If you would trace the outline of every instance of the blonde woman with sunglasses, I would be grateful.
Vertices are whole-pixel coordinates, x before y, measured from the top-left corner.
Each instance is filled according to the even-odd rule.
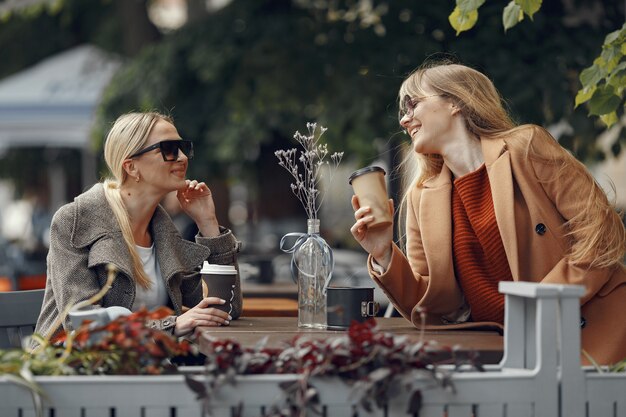
[[[67,306],[90,298],[102,288],[107,278],[106,265],[112,262],[119,272],[112,286],[101,301],[99,307],[124,308],[132,312],[143,307],[150,309],[163,305],[171,307],[175,314],[162,320],[155,320],[149,325],[180,336],[190,334],[197,326],[223,326],[239,316],[241,309],[240,281],[237,276],[232,315],[212,307],[225,301],[215,297],[204,297],[198,270],[206,259],[212,263],[237,265],[236,255],[241,245],[230,231],[219,226],[211,192],[205,183],[185,178],[189,161],[193,156],[193,144],[180,137],[171,119],[163,115],[151,112],[125,114],[116,120],[106,138],[104,155],[112,177],[94,186],[57,211],[52,221],[45,296],[36,332],[48,337],[59,315]],[[182,210],[194,220],[199,230],[195,243],[183,239],[169,217],[159,203],[166,195],[175,190]],[[64,327],[71,330],[71,322],[66,318]]]
[[[626,232],[618,214],[585,167],[560,146],[545,129],[532,125],[515,126],[503,106],[501,98],[490,80],[480,72],[458,64],[431,64],[415,71],[403,83],[399,91],[400,123],[411,139],[411,151],[404,167],[408,185],[401,203],[399,234],[405,239],[405,252],[392,242],[392,227],[367,228],[373,218],[369,207],[360,207],[357,197],[352,198],[356,221],[351,230],[354,237],[370,255],[368,261],[371,277],[384,290],[399,312],[417,326],[421,325],[420,314],[424,313],[429,328],[454,329],[487,326],[503,328],[504,298],[497,290],[499,281],[506,280],[585,285],[587,291],[581,301],[581,332],[583,349],[600,364],[610,364],[626,358],[626,322],[623,318],[623,306],[626,299],[626,272],[623,261],[626,250]]]

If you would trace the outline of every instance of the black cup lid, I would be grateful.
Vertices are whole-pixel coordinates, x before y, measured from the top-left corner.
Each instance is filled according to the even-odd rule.
[[[351,184],[353,180],[353,179],[357,177],[367,173],[379,171],[383,173],[383,175],[387,175],[386,174],[385,170],[381,167],[377,166],[369,166],[359,169],[351,174],[349,178],[349,184]]]

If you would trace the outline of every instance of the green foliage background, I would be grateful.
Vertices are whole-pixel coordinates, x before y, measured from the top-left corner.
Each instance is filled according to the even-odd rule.
[[[146,38],[140,49],[128,50],[125,39],[133,27],[122,18],[124,0],[56,0],[49,10],[10,14],[0,26],[0,48],[7,59],[0,60],[0,76],[9,74],[48,55],[86,41],[126,57],[126,63],[107,91],[98,112],[98,121],[92,140],[99,150],[110,123],[122,113],[133,110],[156,110],[172,114],[182,135],[195,141],[198,161],[192,165],[190,176],[228,179],[234,177],[257,181],[269,164],[275,164],[274,149],[295,146],[291,138],[295,130],[303,130],[307,121],[315,121],[329,128],[325,136],[332,150],[345,150],[347,158],[365,164],[381,156],[393,160],[405,138],[397,123],[397,90],[404,77],[428,58],[447,58],[475,67],[490,76],[505,98],[515,119],[521,123],[535,123],[547,126],[563,119],[573,126],[573,133],[559,139],[581,160],[596,160],[606,157],[596,146],[595,137],[606,128],[588,115],[587,106],[574,107],[576,94],[581,86],[578,75],[594,61],[607,34],[623,26],[625,4],[609,0],[580,0],[545,2],[531,20],[526,18],[504,34],[502,4],[493,1],[481,2],[479,25],[458,37],[448,19],[454,3],[399,0],[375,2],[383,11],[376,27],[359,25],[358,19],[329,19],[328,11],[307,0],[235,0],[217,12],[197,16],[179,30]],[[602,13],[594,20],[573,11],[591,9],[597,5]],[[623,130],[611,150],[618,154],[626,138]],[[334,2],[342,7],[355,3],[347,0]]]
[[[449,5],[429,2],[426,8],[412,1],[393,0],[383,18],[386,33],[384,37],[342,21],[329,23],[325,16],[296,6],[289,0],[236,0],[222,10],[166,36],[163,41],[149,46],[123,69],[107,92],[100,114],[100,129],[95,137],[99,144],[107,124],[122,112],[137,109],[158,109],[172,114],[182,135],[196,141],[202,160],[208,162],[202,173],[227,176],[226,167],[233,165],[252,166],[264,145],[284,146],[296,129],[302,129],[307,121],[315,120],[330,128],[325,137],[333,149],[346,151],[346,155],[366,163],[387,147],[393,148],[403,141],[397,121],[396,93],[403,77],[431,56],[450,58],[475,67],[489,75],[507,100],[516,119],[521,123],[551,124],[565,118],[574,126],[574,134],[561,139],[581,159],[604,157],[595,149],[594,138],[603,129],[587,117],[585,108],[574,109],[574,97],[579,87],[578,73],[592,61],[608,29],[620,25],[623,14],[618,5],[604,2],[605,16],[600,27],[582,24],[570,27],[559,23],[566,13],[558,1],[545,4],[532,22],[523,22],[506,34],[502,34],[501,5],[486,3],[481,9],[482,24],[458,38],[448,22]]]

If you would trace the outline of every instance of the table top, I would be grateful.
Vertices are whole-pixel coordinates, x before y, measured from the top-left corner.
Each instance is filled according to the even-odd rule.
[[[210,327],[198,329],[200,351],[202,352],[208,339],[212,337],[232,339],[238,341],[243,347],[252,347],[263,338],[267,336],[267,347],[279,347],[291,340],[297,335],[309,337],[315,339],[326,339],[330,337],[337,337],[346,333],[342,330],[298,329],[296,317],[241,317],[240,319],[232,321],[230,326],[220,327]],[[449,347],[458,346],[458,351],[464,353],[475,351],[479,353],[479,360],[483,363],[498,363],[503,356],[503,336],[494,331],[474,330],[438,330],[425,332],[425,340],[434,341],[442,347]],[[400,316],[391,318],[376,318],[378,328],[382,331],[406,336],[411,340],[417,342],[420,336],[419,331],[408,321]]]

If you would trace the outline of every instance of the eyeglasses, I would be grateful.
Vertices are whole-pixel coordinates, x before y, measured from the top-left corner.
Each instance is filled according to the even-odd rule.
[[[441,96],[441,94],[433,94],[425,96],[412,98],[408,95],[405,95],[402,101],[402,104],[399,113],[399,117],[400,121],[404,116],[412,117],[415,109],[419,104],[422,101],[427,98]]]
[[[164,161],[174,161],[178,160],[179,150],[183,152],[190,161],[192,159],[194,154],[193,149],[193,143],[189,140],[170,139],[168,140],[164,140],[142,149],[130,156],[129,158],[135,158],[148,152],[155,149],[159,149]]]

